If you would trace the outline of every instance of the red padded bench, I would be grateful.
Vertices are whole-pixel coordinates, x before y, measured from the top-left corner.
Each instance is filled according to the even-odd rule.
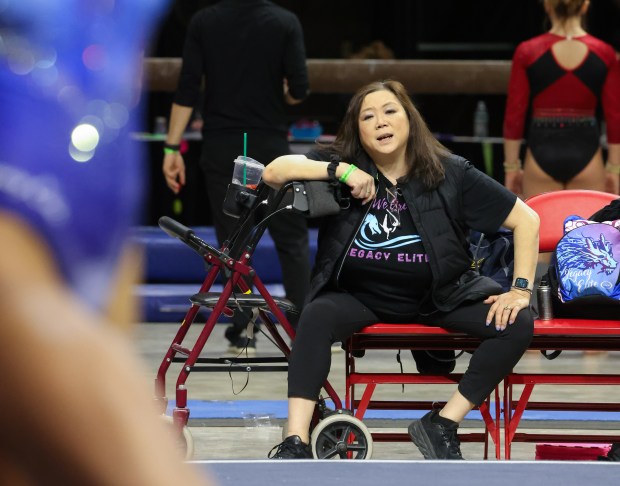
[[[616,435],[599,434],[517,433],[524,410],[591,411],[620,412],[620,403],[596,402],[534,402],[529,400],[536,385],[620,385],[620,374],[612,373],[607,374],[531,373],[527,374],[511,373],[504,381],[504,403],[503,407],[505,458],[510,459],[512,442],[598,442],[607,443],[620,441],[620,430]],[[571,319],[560,318],[546,321],[539,320],[535,321],[534,337],[529,349],[546,350],[611,350],[620,351],[620,321]],[[519,398],[515,399],[514,385],[524,385]]]
[[[345,407],[353,412],[356,418],[363,420],[364,415],[368,409],[388,410],[430,410],[433,405],[432,401],[415,401],[397,400],[391,401],[371,400],[378,384],[415,384],[420,385],[457,384],[463,374],[455,373],[440,375],[432,375],[416,373],[403,373],[359,372],[356,368],[356,356],[360,351],[373,350],[472,350],[479,346],[479,339],[460,333],[448,331],[438,327],[416,324],[389,324],[381,323],[368,326],[350,338],[345,346],[346,386]],[[484,432],[459,433],[460,440],[464,442],[484,442],[484,458],[488,458],[489,436],[493,441],[496,458],[500,459],[500,403],[498,387],[494,393],[494,404],[489,397],[479,409],[485,425]],[[407,433],[372,432],[373,441],[382,442],[392,442],[411,441]],[[361,398],[357,398],[356,387],[364,386]]]
[[[511,373],[504,381],[504,432],[505,458],[510,459],[512,442],[611,442],[620,440],[620,435],[596,434],[518,433],[517,429],[524,410],[591,411],[603,411],[616,412],[620,411],[620,403],[596,402],[533,402],[529,400],[536,385],[569,385],[574,386],[597,385],[620,385],[620,374],[609,373],[585,374],[568,374],[547,373],[529,374]],[[620,351],[620,314],[617,320],[574,319],[558,318],[546,321],[536,319],[534,337],[529,349],[550,350],[597,350]],[[525,202],[538,213],[541,222],[539,249],[541,253],[548,253],[553,251],[563,234],[563,222],[567,216],[574,214],[587,218],[619,196],[597,191],[577,190],[547,192],[530,198]],[[514,385],[524,385],[518,400],[514,399]]]
[[[380,349],[474,350],[480,341],[470,336],[420,324],[376,324],[367,327],[350,338],[345,345],[346,385],[345,405],[361,420],[368,409],[411,410],[429,410],[432,404],[428,402],[412,401],[377,401],[371,399],[378,384],[447,384],[459,382],[461,374],[437,375],[424,375],[416,373],[362,373],[357,371],[355,354],[360,351]],[[535,384],[580,385],[620,385],[620,374],[553,374],[549,373],[529,374],[512,373],[504,380],[503,409],[501,411],[498,388],[494,391],[495,403],[489,398],[479,409],[485,424],[485,433],[458,433],[462,442],[483,441],[485,445],[484,458],[488,457],[488,438],[491,437],[495,447],[495,458],[501,458],[500,429],[502,415],[504,420],[505,459],[510,459],[511,444],[515,441],[538,441],[573,442],[578,438],[580,442],[608,442],[620,440],[620,436],[582,435],[578,436],[516,433],[524,409],[607,411],[620,411],[620,404],[548,402],[528,402]],[[535,320],[535,333],[530,349],[547,350],[620,350],[620,321],[576,319],[555,319],[547,321]],[[587,218],[619,196],[596,191],[567,190],[538,195],[526,201],[539,215],[541,220],[540,252],[552,252],[563,233],[563,220],[573,213]],[[373,441],[409,441],[408,434],[372,433]],[[526,385],[518,400],[513,399],[515,385]],[[361,398],[357,399],[356,386],[365,385]]]

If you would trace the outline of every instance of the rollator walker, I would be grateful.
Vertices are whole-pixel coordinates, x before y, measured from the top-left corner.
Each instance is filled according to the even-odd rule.
[[[202,240],[193,230],[168,217],[161,217],[158,224],[167,234],[180,240],[201,256],[207,265],[208,272],[197,293],[189,298],[191,305],[161,363],[155,381],[155,399],[161,406],[161,413],[165,414],[168,404],[165,390],[166,376],[172,363],[182,363],[176,382],[175,396],[176,400],[172,415],[172,422],[179,444],[188,459],[193,454],[193,439],[187,426],[189,417],[187,380],[192,372],[209,371],[225,371],[231,367],[248,371],[286,371],[290,349],[287,343],[295,339],[295,331],[285,313],[299,312],[291,302],[283,298],[272,296],[252,266],[252,255],[266,228],[270,218],[280,211],[308,212],[308,196],[304,183],[290,182],[275,193],[261,181],[255,188],[230,183],[224,206],[224,212],[239,219],[238,225],[219,250]],[[311,445],[315,458],[367,459],[372,455],[372,437],[365,425],[349,411],[343,408],[342,403],[332,386],[327,380],[323,386],[327,396],[333,403],[333,410],[327,407],[325,397],[319,399],[312,422]],[[239,311],[252,316],[251,323],[259,323],[283,355],[275,357],[230,357],[210,357],[202,351],[221,315],[228,317]],[[196,323],[201,307],[211,310],[194,345],[184,343],[190,327]],[[219,275],[222,279],[223,288],[221,292],[210,291]]]

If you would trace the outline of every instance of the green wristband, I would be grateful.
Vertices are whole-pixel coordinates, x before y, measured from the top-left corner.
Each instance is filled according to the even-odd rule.
[[[358,168],[353,164],[350,164],[349,168],[346,171],[339,179],[340,182],[345,183],[352,172]]]
[[[164,147],[163,152],[164,150],[164,154],[169,155],[167,154],[172,154],[179,153],[179,150],[171,149],[173,148]]]

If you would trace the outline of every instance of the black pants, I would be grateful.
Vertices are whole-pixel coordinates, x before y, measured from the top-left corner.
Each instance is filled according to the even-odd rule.
[[[329,373],[331,362],[331,342],[344,340],[367,325],[386,321],[380,319],[358,300],[348,293],[334,292],[324,292],[306,306],[301,316],[289,363],[288,381],[288,396],[316,400]],[[514,367],[528,347],[533,335],[533,318],[529,309],[522,310],[513,324],[506,327],[505,331],[497,331],[492,322],[489,327],[484,324],[490,306],[481,302],[465,304],[450,312],[438,312],[429,317],[413,316],[411,322],[440,326],[446,329],[464,332],[483,340],[472,356],[468,368],[458,386],[460,393],[473,404],[480,405],[499,383]]]
[[[204,134],[200,165],[205,176],[207,196],[219,245],[232,233],[239,220],[224,214],[222,208],[228,185],[231,182],[235,158],[243,153],[243,131],[237,133]],[[303,215],[289,211],[282,211],[269,220],[268,230],[274,242],[280,263],[286,296],[301,310],[304,300],[309,288],[310,276],[310,261],[307,222]],[[291,153],[285,134],[266,132],[249,132],[247,155],[266,165],[278,156]],[[240,334],[247,324],[247,319],[237,313],[232,321]],[[295,327],[297,318],[293,315],[289,315],[291,322]]]

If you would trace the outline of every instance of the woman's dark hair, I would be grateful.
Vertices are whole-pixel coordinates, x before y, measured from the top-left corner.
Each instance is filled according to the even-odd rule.
[[[547,3],[559,20],[565,20],[571,17],[579,15],[581,10],[583,6],[586,2],[586,0],[543,0]]]
[[[363,87],[356,92],[350,102],[331,149],[335,150],[345,161],[362,159],[368,157],[361,143],[359,135],[359,117],[362,104],[367,95],[382,90],[392,92],[406,112],[409,122],[410,129],[406,151],[407,164],[409,168],[407,177],[416,176],[428,188],[435,188],[444,179],[444,169],[440,159],[450,153],[432,134],[419,112],[415,107],[402,84],[394,80],[385,80],[371,83]]]

